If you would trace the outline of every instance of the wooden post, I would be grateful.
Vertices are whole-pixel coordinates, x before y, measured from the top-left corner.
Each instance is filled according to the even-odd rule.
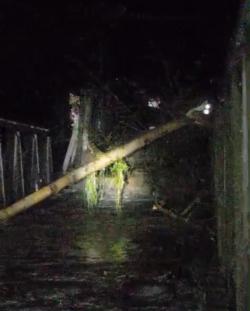
[[[2,141],[0,141],[0,174],[1,190],[1,199],[3,206],[6,206],[6,201],[5,184],[4,173],[3,160],[2,143]]]
[[[51,139],[48,135],[46,138],[46,151],[45,168],[46,169],[45,176],[45,180],[46,184],[49,184],[51,182],[51,178],[53,173],[53,159],[52,154]]]
[[[21,185],[22,196],[25,196],[25,188],[24,177],[23,160],[22,145],[20,133],[18,131],[18,147],[19,161],[20,171],[20,175],[21,181],[20,179]]]
[[[34,134],[32,137],[32,142],[31,161],[31,189],[36,191],[39,189],[40,181],[40,161],[38,143],[38,138],[37,134]]]
[[[6,172],[8,172],[9,173],[5,175],[5,183],[6,203],[7,205],[14,201],[13,188],[12,190],[13,176],[13,158],[14,154],[13,150],[14,148],[14,140],[15,134],[13,131],[9,130],[5,130],[3,138],[4,147],[3,152],[3,166]]]
[[[20,196],[25,196],[24,176],[23,169],[23,161],[22,150],[20,133],[21,132],[17,131],[14,136],[14,150],[13,155],[13,174],[12,185],[14,192],[15,199],[20,198]]]

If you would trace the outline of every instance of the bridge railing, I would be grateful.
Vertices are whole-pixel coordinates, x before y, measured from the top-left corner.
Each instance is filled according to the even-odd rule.
[[[51,139],[50,134],[48,129],[0,118],[0,207],[5,206],[23,197],[28,194],[37,190],[42,186],[50,183],[53,172],[53,165]]]

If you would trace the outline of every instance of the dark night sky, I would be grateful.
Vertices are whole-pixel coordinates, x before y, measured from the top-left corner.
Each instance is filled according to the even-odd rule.
[[[170,64],[170,71],[175,71],[177,67],[184,73],[192,72],[195,62],[202,62],[200,79],[206,81],[221,73],[224,69],[224,62],[228,47],[230,37],[237,13],[238,1],[234,0],[216,0],[202,1],[194,0],[158,1],[127,0],[121,1],[53,1],[49,3],[43,1],[32,1],[2,0],[0,4],[1,59],[0,86],[1,116],[48,126],[60,110],[59,106],[65,101],[65,96],[69,91],[85,85],[95,77],[104,82],[122,79],[137,81],[149,88],[155,83],[161,80],[162,72],[160,61],[162,57]]]

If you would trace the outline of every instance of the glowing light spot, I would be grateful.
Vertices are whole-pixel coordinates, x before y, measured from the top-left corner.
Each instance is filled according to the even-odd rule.
[[[206,115],[209,115],[210,114],[210,110],[208,109],[204,109],[203,113]]]
[[[210,108],[211,110],[211,104],[206,104],[205,107],[205,109],[209,110]]]
[[[159,98],[153,99],[155,98],[152,98],[148,100],[148,107],[154,108],[155,109],[159,109],[160,107],[161,102]]]

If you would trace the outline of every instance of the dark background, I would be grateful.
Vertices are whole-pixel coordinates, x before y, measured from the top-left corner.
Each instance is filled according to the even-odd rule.
[[[67,1],[31,1],[1,0],[0,5],[0,35],[1,41],[0,58],[1,62],[0,85],[1,117],[47,126],[53,128],[64,116],[69,91],[79,92],[79,88],[90,84],[114,86],[120,80],[120,86],[113,89],[121,90],[123,84],[156,95],[161,92],[163,87],[170,88],[168,80],[176,75],[181,86],[185,88],[193,85],[197,92],[208,92],[212,81],[219,81],[225,72],[227,56],[240,2],[233,0],[219,0],[200,1],[196,0],[156,1]],[[174,86],[170,93],[175,93]]]

